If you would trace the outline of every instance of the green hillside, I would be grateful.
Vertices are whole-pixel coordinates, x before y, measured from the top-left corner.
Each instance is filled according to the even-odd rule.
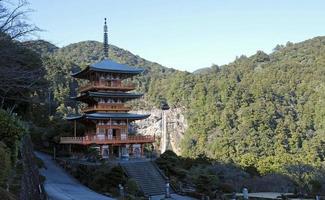
[[[204,154],[214,159],[237,163],[242,166],[256,168],[259,173],[282,171],[287,164],[304,163],[319,166],[324,165],[325,153],[325,138],[324,134],[325,106],[325,37],[318,37],[298,44],[288,43],[284,46],[278,45],[270,55],[260,51],[251,57],[241,56],[233,62],[221,67],[213,66],[209,69],[200,70],[196,73],[183,72],[167,68],[155,63],[150,62],[114,46],[110,46],[110,58],[118,62],[145,68],[147,72],[133,80],[139,83],[139,90],[146,92],[146,105],[158,105],[162,99],[166,99],[172,107],[184,107],[189,126],[182,144],[183,155],[193,157]],[[70,94],[73,81],[69,75],[70,71],[77,65],[82,67],[103,58],[101,42],[86,41],[69,45],[57,50],[44,60],[47,71],[47,78],[52,86],[56,100],[59,105],[57,111],[66,113],[71,112],[67,98]]]
[[[24,44],[38,53],[42,56],[44,65],[47,70],[47,75],[46,77],[49,81],[54,94],[54,96],[59,106],[61,111],[65,113],[69,112],[64,108],[74,103],[69,100],[69,96],[74,95],[75,84],[73,84],[74,80],[70,76],[71,72],[78,69],[83,68],[87,65],[98,61],[104,58],[102,43],[95,41],[85,41],[71,44],[62,48],[59,48],[48,42],[40,40],[39,40],[25,42]],[[142,92],[147,92],[149,89],[151,81],[157,79],[166,78],[177,71],[171,68],[167,68],[157,63],[151,62],[144,59],[139,56],[134,55],[130,52],[110,44],[109,51],[109,58],[119,63],[126,64],[133,66],[143,67],[145,71],[141,76],[137,76],[133,80],[138,86],[138,90]],[[145,102],[141,101],[141,106],[139,102],[134,106],[149,107],[154,106],[147,101]],[[155,102],[157,106],[159,103]]]
[[[237,163],[245,167],[255,167],[261,173],[281,171],[285,165],[298,162],[319,166],[324,165],[325,151],[325,37],[318,37],[296,44],[289,43],[285,46],[278,45],[272,54],[268,55],[260,51],[250,57],[242,56],[228,65],[220,67],[212,66],[210,73],[196,74],[181,73],[154,83],[149,92],[153,99],[158,96],[164,96],[173,106],[184,105],[187,109],[187,116],[189,127],[182,144],[183,156],[195,156],[205,154],[212,158]]]

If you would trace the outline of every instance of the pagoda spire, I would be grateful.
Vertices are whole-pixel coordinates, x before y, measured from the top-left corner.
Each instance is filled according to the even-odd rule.
[[[108,40],[107,25],[106,19],[105,17],[104,28],[104,58],[107,59],[108,59]]]

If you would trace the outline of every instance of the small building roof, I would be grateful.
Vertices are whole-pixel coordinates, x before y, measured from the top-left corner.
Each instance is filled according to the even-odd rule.
[[[117,63],[111,60],[105,59],[103,60],[93,64],[88,65],[86,68],[78,72],[72,74],[73,77],[80,78],[86,78],[87,73],[91,71],[101,72],[114,73],[123,74],[136,75],[141,73],[145,70],[144,69],[136,67],[132,67],[125,64],[123,64]]]
[[[126,113],[87,113],[88,114],[79,115],[74,115],[66,117],[66,119],[70,121],[75,120],[87,119],[92,120],[96,120],[113,119],[124,119],[137,120],[149,118],[150,114],[144,114]]]

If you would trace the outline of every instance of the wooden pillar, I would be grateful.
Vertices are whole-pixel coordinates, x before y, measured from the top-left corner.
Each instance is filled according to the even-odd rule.
[[[113,145],[109,145],[109,154],[112,158],[113,156]]]
[[[144,144],[141,144],[141,157],[145,156],[144,155]]]
[[[69,144],[69,146],[68,153],[71,154],[72,152],[72,144]]]
[[[76,137],[76,120],[74,120],[74,137]]]
[[[133,144],[130,144],[129,151],[129,155],[133,155],[131,156],[134,157],[133,146]]]
[[[54,144],[53,149],[53,159],[56,160],[56,148]]]
[[[100,156],[102,156],[102,145],[99,145],[100,149],[99,148],[100,153],[99,151]]]

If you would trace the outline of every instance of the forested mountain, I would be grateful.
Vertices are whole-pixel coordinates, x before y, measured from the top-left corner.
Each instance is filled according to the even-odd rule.
[[[95,41],[84,41],[69,45],[62,48],[59,48],[48,42],[41,40],[24,42],[25,46],[31,48],[42,56],[44,65],[48,72],[46,77],[49,81],[51,85],[51,89],[58,104],[59,110],[65,113],[69,112],[65,107],[74,103],[69,100],[69,96],[75,95],[72,90],[77,86],[73,84],[74,80],[70,76],[71,72],[83,68],[89,64],[97,62],[104,58],[102,43]],[[142,75],[134,78],[133,80],[138,86],[138,90],[142,92],[148,92],[151,80],[166,78],[178,70],[164,67],[157,63],[151,62],[144,59],[125,50],[110,44],[109,49],[109,58],[119,63],[126,64],[133,66],[143,67],[145,71]],[[145,103],[141,102],[143,107],[153,106],[148,101]],[[160,104],[157,100],[156,105]]]
[[[278,45],[270,56],[260,51],[250,57],[242,56],[228,65],[220,67],[213,66],[208,73],[199,74],[177,73],[171,77],[153,82],[149,91],[150,98],[154,99],[158,96],[164,96],[173,107],[181,105],[187,108],[187,117],[189,125],[182,147],[184,156],[197,156],[201,154],[205,154],[212,158],[236,163],[246,167],[255,167],[261,173],[280,171],[288,164],[299,163],[305,163],[319,166],[324,165],[325,153],[325,132],[324,128],[325,108],[325,37],[319,37],[297,44],[287,43],[286,47]]]
[[[22,43],[24,46],[31,49],[37,53],[42,56],[45,56],[53,53],[57,51],[59,48],[53,44],[44,40],[33,40],[31,41],[26,41]]]
[[[228,193],[237,192],[244,186],[257,192],[263,183],[267,191],[285,192],[289,188],[312,194],[325,193],[325,36],[311,39],[296,44],[289,42],[285,45],[277,45],[272,53],[268,54],[261,51],[250,57],[241,56],[227,65],[220,66],[214,65],[209,68],[203,68],[191,73],[164,67],[157,63],[151,62],[113,45],[109,45],[109,58],[119,63],[143,67],[145,72],[131,80],[138,85],[137,91],[145,93],[145,97],[132,103],[138,108],[149,109],[160,106],[163,100],[172,108],[183,111],[186,118],[187,129],[180,143],[182,153],[181,157],[169,151],[164,153],[156,161],[169,177],[171,181],[180,186],[185,186],[213,197],[219,191]],[[83,80],[76,80],[71,77],[71,72],[82,69],[89,64],[103,59],[103,44],[95,41],[83,41],[60,48],[44,40],[20,42],[26,36],[41,30],[27,20],[27,15],[30,11],[28,1],[18,1],[17,5],[0,0],[0,181],[0,196],[15,199],[14,195],[35,199],[32,195],[43,196],[43,192],[39,190],[41,178],[36,173],[36,160],[33,156],[29,135],[37,148],[49,152],[53,151],[65,156],[65,150],[57,145],[61,136],[71,136],[74,127],[64,119],[65,115],[78,112],[81,105],[70,99],[76,92],[77,85],[83,84]],[[78,176],[82,175],[105,193],[117,190],[122,178],[118,179],[111,178],[125,173],[117,173],[111,171],[94,171],[90,172],[75,170]],[[79,124],[76,133],[84,133],[84,127]],[[116,185],[106,180],[116,180]],[[250,187],[249,183],[253,183],[257,188]],[[89,150],[89,154],[96,152]],[[132,188],[126,185],[126,189]]]
[[[286,164],[302,163],[320,166],[324,164],[325,154],[325,122],[325,37],[318,37],[298,44],[288,43],[284,46],[278,45],[270,55],[260,51],[251,57],[241,56],[233,62],[227,65],[219,67],[215,65],[208,69],[201,70],[196,73],[183,72],[163,67],[158,64],[147,61],[126,51],[110,45],[110,58],[118,62],[146,68],[146,73],[136,79],[140,84],[138,89],[146,92],[146,104],[157,105],[165,98],[172,107],[184,107],[189,125],[189,127],[181,144],[184,156],[194,157],[204,154],[214,159],[237,163],[244,167],[253,167],[261,174],[283,171]],[[50,83],[57,101],[62,103],[57,110],[61,112],[71,112],[66,101],[70,92],[67,86],[71,86],[72,80],[69,75],[73,67],[82,67],[103,58],[101,42],[87,41],[74,44],[58,49],[44,59],[44,63],[47,70],[47,78]]]

